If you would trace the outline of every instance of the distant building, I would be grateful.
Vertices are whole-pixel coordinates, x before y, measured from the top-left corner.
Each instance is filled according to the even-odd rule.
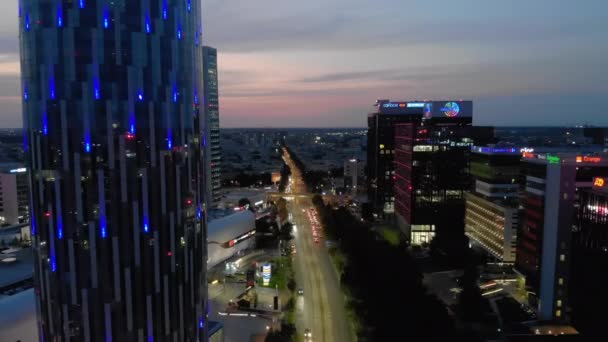
[[[4,168],[0,169],[0,225],[8,224],[12,225],[27,222],[29,221],[29,173],[27,169],[23,167]]]
[[[566,147],[603,146],[608,146],[608,128],[604,127],[496,127],[497,143],[501,145],[508,144],[512,146],[525,146],[529,147],[533,146],[540,147]]]
[[[219,89],[218,80],[218,68],[217,51],[214,47],[203,46],[203,73],[205,100],[205,110],[206,114],[208,131],[207,148],[210,154],[209,163],[209,174],[207,188],[208,196],[210,196],[210,205],[216,206],[221,199],[221,177],[222,155],[220,139]]]
[[[352,194],[356,194],[359,190],[364,181],[365,164],[359,160],[355,159],[350,159],[344,162],[344,187],[351,190]]]
[[[472,245],[480,247],[500,261],[510,263],[515,261],[516,244],[518,221],[518,198],[521,152],[519,148],[480,147],[474,146],[471,153],[470,171],[474,186],[471,193],[466,193],[465,233],[469,238]]]
[[[608,158],[607,154],[597,155],[552,154],[524,153],[524,161],[522,165],[524,190],[521,200],[522,220],[518,234],[515,268],[524,279],[530,302],[537,307],[538,315],[541,320],[567,321],[569,309],[568,296],[571,266],[572,232],[580,229],[579,211],[575,209],[581,205],[578,194],[592,187],[595,178],[608,173]]]

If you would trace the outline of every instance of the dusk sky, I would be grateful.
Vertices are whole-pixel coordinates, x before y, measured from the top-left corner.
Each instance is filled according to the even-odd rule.
[[[583,124],[608,125],[607,101],[608,95],[608,0],[522,0],[500,1],[476,0],[431,0],[419,1],[397,0],[204,0],[204,24],[206,44],[218,48],[221,121],[222,127],[363,127],[376,98],[405,99],[472,99],[475,103],[475,125],[566,125]],[[0,4],[0,127],[20,127],[21,115],[17,23],[17,0],[2,0]]]

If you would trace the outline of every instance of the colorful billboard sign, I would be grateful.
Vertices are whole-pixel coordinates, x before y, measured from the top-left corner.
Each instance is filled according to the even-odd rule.
[[[502,148],[488,147],[472,146],[471,149],[474,152],[492,154],[516,154],[518,155],[520,153],[518,149],[514,148]]]
[[[593,186],[595,188],[605,188],[606,186],[606,180],[607,179],[598,177],[594,179]]]
[[[262,274],[263,278],[263,284],[264,286],[268,286],[270,282],[271,274],[271,264],[264,264],[262,270],[263,270]]]
[[[440,118],[455,118],[464,117],[471,118],[473,115],[473,101],[459,101],[453,100],[451,101],[434,101],[412,102],[380,102],[379,107],[379,112],[383,114],[417,115],[422,115],[425,119]]]

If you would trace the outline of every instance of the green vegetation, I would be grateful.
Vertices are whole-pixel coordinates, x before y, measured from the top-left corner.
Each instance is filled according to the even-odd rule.
[[[284,314],[280,330],[271,330],[266,337],[265,341],[270,342],[296,342],[295,313],[295,299],[294,292],[296,288],[295,275],[293,268],[291,257],[279,257],[271,260],[272,271],[271,279],[268,287],[277,288],[282,292],[287,291],[289,298],[283,307],[283,312]]]
[[[274,258],[271,262],[272,266],[271,273],[271,277],[269,287],[273,288],[278,287],[279,290],[287,290],[288,286],[289,280],[294,278],[294,272],[292,268],[292,263],[290,257],[280,257]]]
[[[405,330],[412,341],[425,340],[447,340],[456,339],[460,336],[444,305],[434,295],[430,295],[422,283],[422,275],[415,261],[408,253],[405,245],[389,233],[389,239],[377,239],[378,235],[371,228],[355,218],[344,208],[334,209],[324,205],[321,196],[315,196],[313,200],[323,224],[326,235],[338,243],[338,249],[331,252],[333,259],[340,274],[342,288],[346,298],[346,309],[359,341],[394,341],[396,336],[402,336]]]
[[[280,171],[281,176],[278,188],[279,192],[284,192],[288,183],[289,179],[290,174],[291,176],[291,171],[289,167],[289,166],[284,163],[283,164]]]
[[[394,228],[386,226],[385,226],[378,228],[377,231],[387,242],[394,246],[398,246],[402,243],[401,232]]]
[[[279,231],[279,239],[282,241],[287,242],[293,239],[292,230],[293,232],[293,224],[290,222],[286,222],[286,223],[282,225]]]

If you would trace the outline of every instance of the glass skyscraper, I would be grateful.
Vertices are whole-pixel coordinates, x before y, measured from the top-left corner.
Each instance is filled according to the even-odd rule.
[[[35,260],[35,278],[39,335],[43,341],[206,341],[206,234],[204,188],[206,131],[204,113],[198,102],[203,93],[201,0],[20,0],[19,4],[24,134],[24,143],[31,172],[31,222]]]
[[[218,79],[218,73],[217,50],[213,47],[203,46],[204,65],[203,70],[205,97],[205,105],[206,117],[208,121],[209,143],[210,159],[209,157],[210,170],[208,192],[210,200],[214,205],[221,201],[221,155],[220,132],[219,102]]]

